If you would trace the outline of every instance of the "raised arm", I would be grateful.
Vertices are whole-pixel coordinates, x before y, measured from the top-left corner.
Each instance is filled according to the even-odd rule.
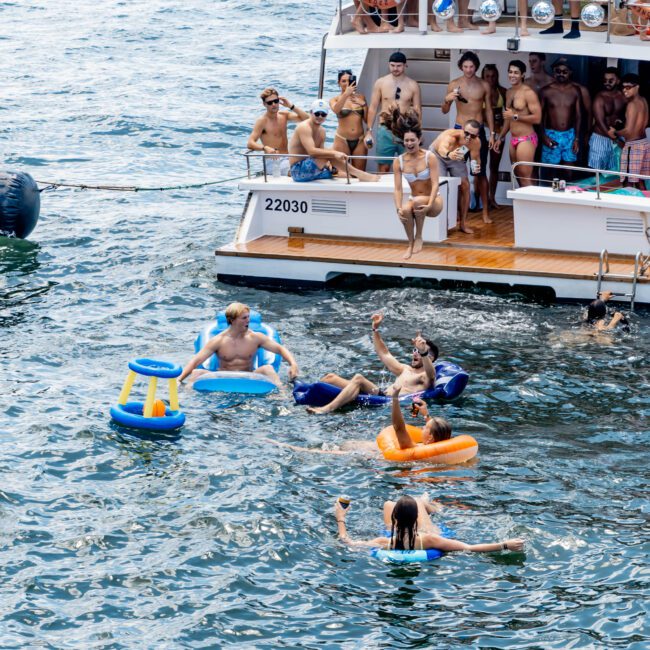
[[[435,369],[433,363],[429,354],[430,352],[428,345],[425,339],[422,337],[419,331],[416,336],[412,341],[412,342],[418,351],[423,363],[423,368],[431,384],[433,384],[435,380]]]
[[[289,379],[294,379],[299,373],[299,368],[291,352],[285,347],[264,334],[258,334],[260,347],[276,354],[280,354],[285,361],[289,364],[289,372],[288,370]]]
[[[399,393],[400,391],[398,387],[394,387],[393,389],[391,405],[391,423],[394,429],[399,446],[400,449],[406,449],[414,447],[415,443],[411,439],[407,431],[400,405],[399,398]]]
[[[283,97],[279,97],[281,104],[285,107],[289,109],[287,116],[288,120],[293,121],[303,121],[309,118],[309,114],[300,108],[293,104],[287,99]]]
[[[377,313],[372,316],[372,326],[373,342],[376,352],[380,359],[387,369],[397,376],[399,376],[403,371],[403,364],[397,361],[394,357],[388,350],[379,333],[379,327],[383,319],[383,314]]]
[[[342,507],[341,503],[337,500],[334,507],[334,512],[337,523],[338,533],[340,540],[345,543],[352,546],[381,547],[385,548],[388,547],[389,541],[387,537],[380,537],[369,540],[354,540],[349,537],[346,527],[345,521],[350,505],[347,509]]]

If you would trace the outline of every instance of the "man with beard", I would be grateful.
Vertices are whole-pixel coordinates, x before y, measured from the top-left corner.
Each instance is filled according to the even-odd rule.
[[[582,98],[580,90],[570,79],[571,70],[568,61],[565,57],[558,57],[552,67],[555,81],[542,89],[540,96],[542,111],[542,146],[541,162],[552,164],[571,164],[576,162],[579,148],[579,137],[582,121]]]
[[[372,332],[375,351],[386,368],[395,375],[396,381],[384,392],[375,384],[360,374],[356,374],[349,380],[333,373],[327,373],[320,381],[332,384],[342,389],[335,399],[323,407],[307,407],[308,412],[318,414],[324,414],[335,410],[355,400],[360,393],[375,395],[393,394],[393,388],[397,389],[398,393],[410,394],[428,390],[435,382],[435,371],[433,363],[438,358],[438,348],[430,341],[426,339],[418,332],[412,341],[414,346],[410,363],[401,363],[390,353],[379,333],[379,327],[383,320],[383,314],[377,313],[372,316]]]
[[[589,151],[588,166],[594,169],[613,170],[618,172],[619,166],[618,146],[616,136],[610,136],[609,127],[622,128],[625,111],[625,98],[619,87],[619,77],[617,67],[608,67],[605,71],[603,78],[603,89],[596,96],[593,103],[594,129],[589,141]]]

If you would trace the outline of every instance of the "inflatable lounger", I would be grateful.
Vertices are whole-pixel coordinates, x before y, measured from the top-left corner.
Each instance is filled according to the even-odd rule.
[[[444,399],[449,400],[454,399],[462,393],[468,382],[469,376],[460,366],[447,361],[437,361],[434,365],[436,373],[436,379],[433,387],[425,391],[400,396],[400,401],[410,401],[416,397],[424,399]],[[331,384],[323,382],[317,382],[312,384],[296,383],[293,392],[295,402],[302,405],[319,407],[328,404],[340,393],[341,389]],[[369,406],[380,406],[391,402],[391,397],[384,395],[376,395],[360,394],[353,403]]]
[[[219,370],[219,358],[215,355],[211,355],[199,368],[211,371],[210,375],[195,381],[193,385],[194,389],[201,392],[221,392],[255,394],[262,395],[271,392],[278,387],[265,376],[258,373],[244,373]],[[194,342],[195,352],[201,350],[208,340],[228,328],[225,312],[221,311],[216,315],[216,322],[209,323],[199,334]],[[277,342],[281,343],[280,336],[274,328],[262,322],[261,313],[251,309],[249,328],[255,332],[259,332],[268,336]],[[277,373],[282,359],[281,355],[259,348],[253,364],[254,369],[264,365],[271,365]]]
[[[438,559],[444,555],[442,551],[435,549],[412,550],[408,551],[380,549],[381,548],[373,548],[370,552],[371,556],[386,562],[403,564],[429,561]],[[439,526],[442,537],[451,539],[455,538],[455,533],[442,523]],[[383,536],[390,537],[390,530],[381,532]]]

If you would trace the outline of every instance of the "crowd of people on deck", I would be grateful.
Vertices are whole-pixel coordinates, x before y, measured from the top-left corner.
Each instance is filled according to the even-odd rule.
[[[638,177],[650,174],[650,142],[645,134],[649,119],[648,101],[640,94],[640,77],[634,73],[621,74],[617,68],[608,67],[603,74],[601,89],[592,97],[588,88],[574,80],[572,64],[566,56],[557,56],[547,70],[545,53],[530,52],[527,63],[520,59],[511,60],[507,69],[509,89],[501,85],[497,66],[489,62],[482,67],[478,56],[472,51],[463,52],[457,63],[461,75],[449,82],[440,110],[444,115],[455,109],[455,126],[440,133],[426,151],[421,146],[423,133],[421,92],[418,82],[408,76],[406,54],[396,51],[389,56],[388,73],[376,79],[369,100],[357,90],[357,78],[349,68],[338,72],[339,93],[329,101],[314,99],[308,113],[280,95],[276,89],[266,88],[261,95],[266,111],[255,124],[247,144],[250,149],[273,155],[282,175],[288,174],[297,182],[330,179],[344,172],[364,182],[377,182],[381,176],[366,171],[367,154],[375,156],[378,174],[393,172],[395,179],[395,209],[408,237],[407,259],[422,248],[422,229],[425,217],[437,215],[443,207],[437,192],[439,176],[459,177],[458,221],[461,232],[473,233],[467,222],[471,194],[470,175],[474,180],[474,193],[485,223],[491,223],[490,210],[498,207],[496,197],[501,158],[509,135],[509,154],[519,186],[549,183],[552,177],[560,175],[567,181],[575,180],[571,170],[546,169],[529,163],[539,162],[551,165],[580,166],[623,173],[620,182],[631,187],[650,189],[650,183]],[[325,120],[332,111],[339,120],[331,148],[326,145]],[[407,180],[412,196],[404,201],[402,179]],[[292,136],[287,138],[287,122],[299,122]]]
[[[355,9],[350,21],[352,28],[361,34],[376,33],[395,33],[404,32],[405,26],[418,27],[419,0],[353,0]],[[482,0],[459,0],[455,3],[451,0],[428,0],[428,28],[435,33],[443,30],[438,23],[434,9],[443,14],[453,6],[453,16],[444,20],[444,27],[448,32],[461,33],[465,30],[479,30],[472,20],[479,10]],[[641,41],[650,41],[650,3],[639,0],[628,1],[625,9],[630,11],[634,25],[634,31],[638,31]],[[569,39],[580,38],[581,3],[577,0],[569,0],[570,29],[562,38]],[[537,35],[558,35],[564,33],[563,16],[563,0],[552,0],[555,15],[552,26],[538,31]],[[528,29],[528,0],[517,0],[519,23],[519,36],[526,37],[531,35]],[[480,31],[484,34],[496,34],[496,21],[489,21],[487,27]],[[505,7],[505,0],[496,0],[502,13]]]

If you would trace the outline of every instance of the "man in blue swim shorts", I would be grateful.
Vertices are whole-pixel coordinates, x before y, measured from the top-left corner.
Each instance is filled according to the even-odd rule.
[[[380,157],[377,163],[379,173],[388,173],[391,169],[394,158],[406,152],[404,146],[383,123],[382,114],[390,111],[396,103],[403,116],[410,110],[414,110],[420,119],[422,115],[420,89],[418,83],[406,75],[407,57],[401,52],[393,52],[389,58],[389,74],[381,77],[375,82],[368,110],[368,129],[366,135],[366,143],[369,148],[376,144],[375,155]],[[373,138],[373,125],[378,114],[379,122],[377,129],[376,138]]]
[[[323,126],[329,112],[329,104],[320,98],[312,102],[309,118],[297,126],[289,142],[290,168],[290,175],[295,182],[307,182],[319,180],[332,179],[335,174],[339,173],[345,178],[346,172],[362,181],[379,181],[379,176],[368,173],[347,164],[348,156],[341,152],[324,147],[325,139],[325,130]],[[332,162],[338,163],[341,172],[332,166]]]
[[[579,140],[578,135],[581,131],[582,111],[582,101],[580,89],[570,81],[571,69],[567,57],[559,57],[552,65],[553,74],[555,81],[541,89],[540,94],[540,100],[542,108],[542,127],[541,140],[543,144],[541,156],[541,161],[550,164],[568,164],[576,162],[579,148]]]

